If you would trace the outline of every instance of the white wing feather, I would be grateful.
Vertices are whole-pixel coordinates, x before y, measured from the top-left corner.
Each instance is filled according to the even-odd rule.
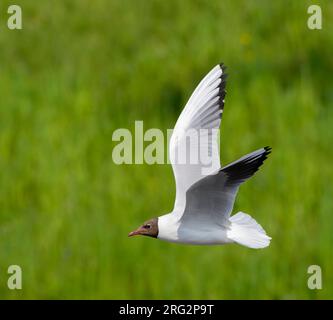
[[[191,96],[178,119],[170,140],[169,151],[169,155],[172,165],[176,183],[176,198],[173,213],[180,217],[184,211],[186,202],[186,191],[195,183],[207,175],[213,174],[221,167],[220,162],[218,143],[219,134],[217,130],[220,126],[224,103],[226,78],[225,69],[224,65],[221,64],[214,67],[204,78],[199,84]],[[194,131],[200,132],[200,143],[192,143],[190,146],[190,153],[198,156],[198,163],[192,163],[187,159],[183,162],[179,161],[179,156],[184,150],[189,133]],[[210,163],[205,163],[200,157],[202,149],[208,151]]]

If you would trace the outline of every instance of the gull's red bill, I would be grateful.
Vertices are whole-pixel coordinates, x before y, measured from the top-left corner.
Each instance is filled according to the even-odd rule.
[[[128,237],[132,237],[133,236],[141,234],[140,233],[140,231],[138,230],[137,230],[130,232],[128,235]]]

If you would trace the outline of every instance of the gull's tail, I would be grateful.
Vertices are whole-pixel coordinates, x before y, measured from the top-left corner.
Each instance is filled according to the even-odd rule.
[[[251,216],[247,214],[242,212],[238,212],[238,213],[234,215],[229,219],[231,223],[230,229],[227,233],[227,237],[237,243],[247,247],[256,249],[268,247],[270,243],[271,237],[267,236],[265,231]]]

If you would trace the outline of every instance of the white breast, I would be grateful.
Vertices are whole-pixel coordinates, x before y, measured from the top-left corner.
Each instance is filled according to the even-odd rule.
[[[227,229],[222,226],[209,224],[207,226],[207,221],[201,223],[199,222],[194,224],[188,225],[180,224],[179,220],[175,219],[176,215],[170,213],[165,215],[158,218],[158,230],[159,228],[158,238],[165,241],[189,244],[204,245],[223,244],[233,242],[226,236]]]

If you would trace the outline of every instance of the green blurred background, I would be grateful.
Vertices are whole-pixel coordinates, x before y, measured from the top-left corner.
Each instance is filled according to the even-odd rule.
[[[11,1],[0,2],[0,298],[33,298],[224,299],[254,298],[295,299],[333,298],[333,214],[332,189],[333,93],[332,81],[333,61],[333,1],[315,1],[323,10],[323,30],[309,30],[307,8],[313,1],[105,1],[99,0],[16,1],[23,9],[23,31],[7,30],[7,8]],[[147,238],[127,238],[128,233],[146,219],[172,210],[175,192],[172,170],[170,165],[114,165],[112,158],[114,130],[121,127],[134,131],[134,120],[144,120],[144,128],[172,129],[182,108],[198,82],[213,66],[222,61],[227,65],[229,75],[221,138],[221,160],[224,164],[267,144],[274,148],[271,156],[257,175],[242,186],[234,210],[250,213],[262,224],[273,239],[269,248],[257,251],[235,245],[208,247],[178,245]],[[23,290],[10,292],[7,287],[7,267],[16,263],[23,268]],[[321,265],[323,273],[323,290],[309,290],[307,268],[314,264]]]

